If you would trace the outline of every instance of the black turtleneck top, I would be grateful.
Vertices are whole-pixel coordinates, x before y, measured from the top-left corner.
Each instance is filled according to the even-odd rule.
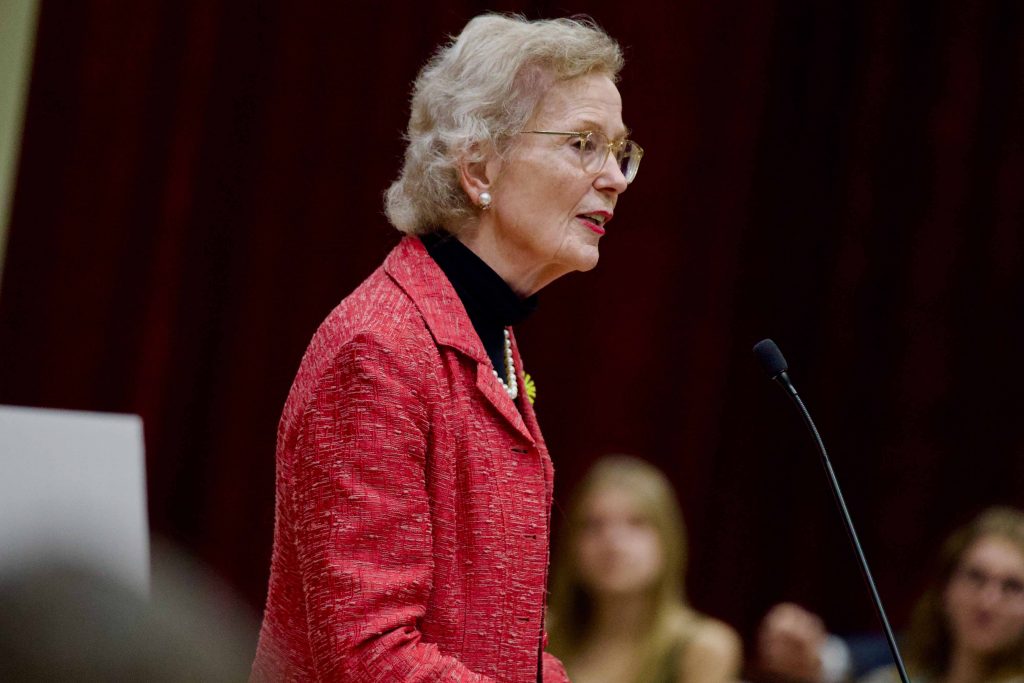
[[[494,367],[501,377],[505,380],[504,343],[504,328],[524,321],[537,307],[537,294],[521,299],[495,271],[451,234],[442,231],[420,236],[428,252],[448,278],[459,297]]]

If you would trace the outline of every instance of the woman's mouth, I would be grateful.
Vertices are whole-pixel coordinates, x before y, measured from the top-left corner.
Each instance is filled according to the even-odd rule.
[[[584,225],[598,235],[604,235],[606,232],[605,225],[611,220],[612,216],[611,212],[601,211],[597,211],[578,215],[575,217]]]

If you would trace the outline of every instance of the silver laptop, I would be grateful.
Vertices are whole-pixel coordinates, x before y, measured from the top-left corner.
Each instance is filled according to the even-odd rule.
[[[6,573],[43,562],[59,562],[82,567],[148,593],[150,574],[148,520],[146,503],[143,429],[141,417],[130,415],[0,406],[0,572]]]

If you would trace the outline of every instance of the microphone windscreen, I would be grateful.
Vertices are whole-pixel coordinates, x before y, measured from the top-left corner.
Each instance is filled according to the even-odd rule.
[[[772,379],[787,371],[788,367],[786,361],[778,347],[772,339],[764,339],[754,345],[752,350],[763,369]]]

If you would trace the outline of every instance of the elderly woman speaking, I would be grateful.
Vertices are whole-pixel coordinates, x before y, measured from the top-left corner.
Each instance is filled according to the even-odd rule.
[[[404,169],[387,194],[387,216],[406,236],[376,271],[332,312],[314,336],[297,373],[279,425],[275,540],[268,598],[253,675],[258,680],[545,682],[567,680],[560,662],[543,652],[543,623],[553,469],[523,383],[522,366],[511,327],[533,310],[535,292],[565,273],[592,269],[618,197],[636,174],[643,150],[625,137],[620,96],[614,83],[623,62],[618,44],[591,22],[572,20],[529,21],[488,14],[474,19],[426,65],[415,82]]]

